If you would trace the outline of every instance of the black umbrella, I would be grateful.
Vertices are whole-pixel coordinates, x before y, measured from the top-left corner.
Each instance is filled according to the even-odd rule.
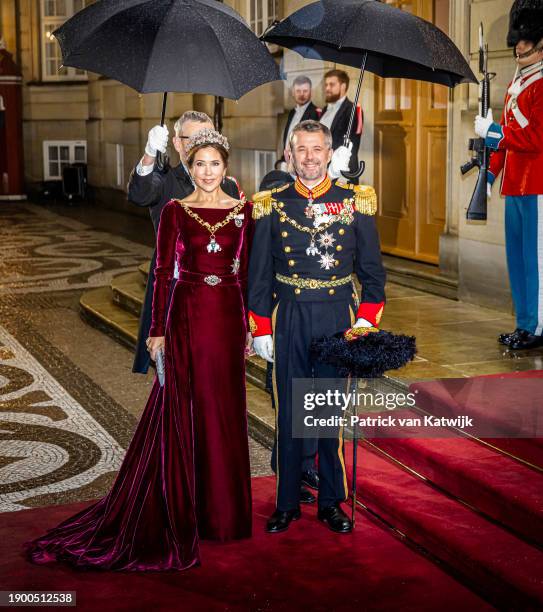
[[[278,66],[264,44],[253,33],[239,14],[229,7],[216,0],[99,0],[76,14],[53,33],[60,44],[64,65],[91,71],[119,81],[141,93],[164,92],[162,120],[163,125],[166,105],[166,92],[173,91],[216,95],[236,100],[258,86],[281,78]]]
[[[319,0],[300,9],[282,21],[272,26],[263,36],[263,40],[292,49],[307,58],[334,62],[361,68],[360,76],[349,126],[345,139],[347,143],[357,107],[364,72],[366,69],[382,77],[395,77],[421,80],[453,87],[460,82],[478,82],[462,54],[449,37],[433,24],[413,15],[378,0]],[[353,174],[345,173],[348,178],[356,178],[362,174],[364,166],[362,161],[359,171]]]
[[[229,7],[215,0],[100,0],[77,13],[54,32],[61,48],[64,65],[92,71],[119,81],[142,93],[173,91],[217,95],[236,100],[257,86],[280,78],[279,70],[272,56],[249,28],[240,15]]]

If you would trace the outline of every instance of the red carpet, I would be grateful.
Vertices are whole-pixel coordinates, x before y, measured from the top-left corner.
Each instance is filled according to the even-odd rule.
[[[543,546],[543,473],[539,473],[503,455],[475,442],[465,439],[380,439],[372,441],[376,446],[389,454],[402,463],[468,504],[478,509],[530,541]]]
[[[76,590],[79,610],[182,610],[186,611],[245,610],[290,610],[309,609],[313,611],[360,610],[414,610],[460,609],[472,611],[487,610],[491,607],[432,563],[406,546],[379,525],[372,523],[367,513],[358,512],[358,527],[352,535],[335,535],[316,520],[314,507],[302,509],[305,515],[284,534],[270,535],[264,532],[265,520],[273,509],[275,483],[273,478],[253,479],[254,511],[254,534],[252,539],[226,545],[202,544],[203,565],[187,572],[133,574],[127,573],[77,572],[63,565],[34,566],[22,557],[21,542],[39,535],[46,529],[83,507],[88,503],[35,509],[2,515],[0,534],[2,538],[2,554],[0,560],[0,583],[2,589],[20,589]]]
[[[435,438],[377,438],[379,431],[374,432],[375,437],[360,448],[358,474],[359,496],[367,506],[452,568],[496,606],[514,609],[543,609],[543,473],[536,467],[543,464],[543,439],[496,439],[494,448],[478,441],[446,435],[437,438],[443,430],[435,430]],[[434,415],[450,417],[465,414],[475,414],[488,419],[497,427],[539,427],[543,413],[543,371],[469,379],[448,379],[411,385],[410,390],[418,389],[417,405]],[[506,455],[505,449],[513,450],[517,458]],[[346,458],[353,452],[349,446]],[[531,467],[522,461],[533,461]]]
[[[490,427],[505,433],[478,436],[494,447],[514,456],[543,470],[543,436],[533,436],[526,433],[533,429],[543,432],[543,369],[523,372],[492,375],[458,379],[444,379],[410,385],[410,391],[417,391],[417,406],[436,416],[452,417],[464,414],[475,416],[477,422],[486,422]],[[507,432],[518,430],[518,434],[511,436]]]
[[[423,480],[409,473],[384,457],[377,451],[369,451],[366,442],[359,452],[358,460],[359,468],[358,476],[359,496],[366,505],[416,542],[447,563],[484,593],[486,598],[498,605],[506,605],[516,609],[530,607],[540,609],[543,604],[543,552],[516,537],[463,504],[434,489]],[[347,453],[352,453],[349,445]]]

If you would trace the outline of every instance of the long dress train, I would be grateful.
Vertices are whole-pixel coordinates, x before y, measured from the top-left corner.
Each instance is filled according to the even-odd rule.
[[[163,209],[157,241],[157,257],[151,336],[165,335],[165,387],[155,379],[150,395],[113,486],[105,497],[61,523],[41,537],[25,544],[26,556],[35,563],[65,561],[80,569],[126,570],[141,571],[149,570],[186,569],[200,562],[199,538],[223,541],[251,537],[251,492],[245,392],[244,351],[246,332],[244,297],[251,221],[250,205],[242,201],[232,210],[191,208],[174,199]],[[168,293],[173,273],[176,250],[181,253],[180,272],[168,309]],[[220,250],[209,253],[210,233],[203,225],[216,225],[228,217],[228,222],[214,233]]]

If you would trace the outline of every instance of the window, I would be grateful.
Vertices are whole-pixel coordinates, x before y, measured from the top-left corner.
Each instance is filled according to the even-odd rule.
[[[274,169],[274,165],[276,160],[276,153],[273,151],[264,151],[256,150],[254,159],[255,192],[259,191],[261,181],[267,173]]]
[[[42,76],[43,80],[51,81],[70,80],[87,80],[87,75],[86,71],[68,67],[63,67],[61,53],[59,45],[52,33],[59,27],[70,17],[90,3],[90,0],[41,0],[42,22]]]
[[[249,17],[249,24],[254,33],[259,37],[273,21],[277,19],[279,10],[279,0],[247,0],[248,4],[248,8],[247,13]]]
[[[62,169],[69,164],[74,163],[86,163],[86,141],[43,141],[44,172],[44,180],[62,180]]]

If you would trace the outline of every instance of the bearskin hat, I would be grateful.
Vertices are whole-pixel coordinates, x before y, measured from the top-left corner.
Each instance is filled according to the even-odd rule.
[[[507,38],[507,45],[513,47],[521,40],[531,41],[535,46],[543,37],[543,0],[515,0],[510,12],[509,27]]]

